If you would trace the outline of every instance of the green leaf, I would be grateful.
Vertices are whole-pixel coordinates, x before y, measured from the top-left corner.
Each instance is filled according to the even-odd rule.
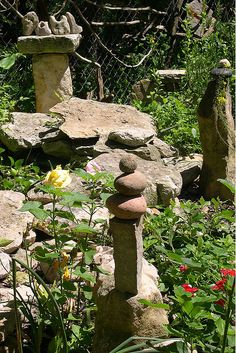
[[[101,193],[100,196],[103,202],[105,203],[108,198],[109,197],[113,194],[109,193]]]
[[[140,299],[139,301],[138,299],[139,303],[140,303],[147,306],[155,308],[161,308],[167,310],[169,310],[170,306],[168,304],[162,303],[154,303],[150,301],[144,299]]]
[[[217,179],[217,181],[218,181],[228,188],[234,195],[236,192],[236,188],[234,184],[232,182],[225,179]]]
[[[78,268],[77,267],[73,273],[74,275],[78,276],[86,281],[93,282],[91,283],[96,283],[96,280],[94,276],[89,272],[86,269],[79,267]]]
[[[224,332],[225,324],[225,320],[224,320],[220,317],[219,317],[215,320],[214,320],[217,330],[220,336],[223,336]]]
[[[74,228],[73,227],[73,231],[79,233],[94,234],[96,233],[96,230],[95,229],[91,227],[86,224],[81,224],[79,225]]]
[[[91,287],[87,286],[83,286],[82,289],[83,292],[86,299],[91,300],[93,296],[93,289]]]
[[[44,220],[50,216],[50,213],[42,208],[42,203],[38,201],[27,201],[19,210],[19,211],[24,212],[28,211],[29,212],[35,216],[38,219],[43,221]]]
[[[15,53],[13,54],[12,54],[0,60],[0,68],[7,70],[13,66],[16,60],[20,55],[19,53]]]
[[[86,195],[76,192],[65,192],[67,193],[63,193],[62,199],[60,202],[60,204],[72,207],[78,205],[79,205],[83,202],[92,202],[92,200]]]
[[[0,238],[0,247],[4,247],[8,245],[13,242],[13,240],[9,240],[4,238]]]
[[[90,249],[84,252],[84,260],[86,265],[90,265],[91,264],[93,260],[93,256],[95,255],[96,251],[95,249]]]

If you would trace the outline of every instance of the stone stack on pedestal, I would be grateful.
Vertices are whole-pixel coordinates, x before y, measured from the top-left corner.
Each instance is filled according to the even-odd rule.
[[[147,184],[145,176],[136,170],[137,166],[134,156],[129,155],[121,159],[120,164],[120,170],[124,173],[117,177],[114,183],[115,187],[118,192],[107,199],[107,206],[110,211],[115,217],[110,220],[110,231],[113,238],[114,258],[115,265],[114,276],[107,276],[103,277],[102,282],[96,293],[97,313],[95,327],[95,335],[93,349],[93,353],[107,353],[131,336],[154,336],[159,337],[167,334],[162,324],[168,324],[167,316],[164,310],[145,306],[138,301],[144,299],[155,303],[162,302],[161,295],[157,286],[157,270],[143,259],[142,225],[143,217],[147,207],[145,199],[142,194]]]
[[[234,122],[232,112],[231,96],[229,90],[229,79],[232,75],[231,65],[227,59],[224,59],[219,62],[219,66],[211,71],[213,78],[209,83],[205,93],[200,103],[198,110],[198,117],[200,136],[203,152],[203,165],[200,177],[200,189],[203,196],[207,199],[219,197],[223,200],[229,199],[233,200],[234,196],[232,192],[224,185],[217,180],[220,179],[225,179],[235,184],[235,143]]]
[[[37,16],[33,11],[24,16],[23,21],[23,30],[24,36],[18,38],[18,49],[20,53],[33,55],[33,74],[35,87],[36,101],[36,112],[44,113],[48,113],[50,108],[60,102],[71,98],[73,94],[72,82],[69,64],[69,58],[68,54],[74,53],[80,43],[82,28],[76,24],[73,16],[69,13],[61,17],[61,21],[56,21],[54,16],[50,16],[50,28],[48,22],[43,21],[39,22]],[[37,35],[31,35],[34,31]]]

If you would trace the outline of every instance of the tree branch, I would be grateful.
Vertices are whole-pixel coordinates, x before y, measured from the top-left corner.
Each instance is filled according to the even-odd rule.
[[[98,35],[92,28],[90,24],[86,18],[83,15],[79,7],[76,3],[75,0],[69,0],[74,6],[76,9],[79,15],[82,20],[86,25],[89,30],[95,37],[99,45],[106,51],[117,61],[124,66],[128,68],[135,68],[141,65],[150,54],[152,53],[153,49],[151,48],[146,55],[143,56],[143,57],[137,64],[133,65],[126,64],[126,63],[118,58],[107,46],[103,43]]]
[[[91,25],[96,26],[110,26],[125,25],[125,26],[134,25],[141,23],[141,20],[134,20],[132,21],[128,21],[112,22],[91,22],[90,21]]]
[[[112,10],[118,10],[134,12],[150,12],[154,13],[158,15],[166,15],[166,12],[160,11],[158,11],[150,7],[151,6],[137,8],[127,7],[121,7],[111,6],[100,4],[94,3],[93,1],[89,0],[84,0],[88,3],[94,6],[105,9]]]
[[[17,16],[21,18],[21,20],[24,16],[14,7],[15,3],[15,0],[13,4],[9,3],[9,1],[8,0],[4,0],[5,4],[6,3],[8,7],[8,9],[5,5],[1,0],[0,5],[5,9],[2,11],[6,11],[11,9],[12,10],[17,14]]]

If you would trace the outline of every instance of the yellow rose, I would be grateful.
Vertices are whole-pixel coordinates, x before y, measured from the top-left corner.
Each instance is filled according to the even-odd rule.
[[[64,281],[68,281],[70,278],[70,272],[68,268],[69,267],[66,267],[63,275],[63,279]]]
[[[47,173],[45,180],[43,182],[44,184],[53,186],[57,188],[62,188],[68,186],[71,182],[71,178],[68,170],[63,170],[59,164],[55,169]]]

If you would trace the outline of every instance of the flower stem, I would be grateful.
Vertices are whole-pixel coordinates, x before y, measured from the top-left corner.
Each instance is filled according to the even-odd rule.
[[[230,315],[232,302],[233,298],[233,294],[235,286],[235,277],[234,279],[231,290],[230,289],[229,295],[228,306],[226,312],[225,325],[223,338],[222,347],[221,353],[225,353],[226,344],[227,336],[230,320]]]

